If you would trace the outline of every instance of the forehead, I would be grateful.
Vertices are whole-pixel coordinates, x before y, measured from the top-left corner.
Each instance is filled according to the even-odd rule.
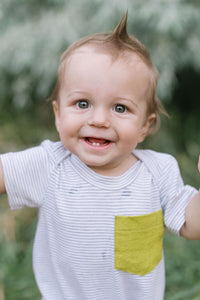
[[[93,64],[101,66],[102,62],[105,67],[106,64],[108,68],[114,65],[119,68],[123,67],[130,70],[137,72],[143,73],[147,77],[149,78],[151,74],[150,68],[146,64],[139,55],[130,50],[118,51],[117,52],[108,48],[102,47],[97,47],[97,45],[85,45],[75,50],[66,58],[64,63],[65,67],[65,73],[68,69],[73,69],[73,67],[79,67],[79,70],[83,66],[88,67]]]

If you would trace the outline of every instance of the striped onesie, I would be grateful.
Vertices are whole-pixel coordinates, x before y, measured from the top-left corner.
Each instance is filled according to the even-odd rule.
[[[121,176],[115,177],[102,176],[94,172],[75,156],[65,149],[61,142],[44,141],[40,146],[16,153],[10,153],[1,155],[4,172],[6,188],[11,209],[20,209],[26,206],[33,207],[38,207],[39,214],[33,252],[33,264],[36,280],[43,300],[161,300],[164,296],[165,276],[162,243],[164,225],[177,235],[185,220],[185,209],[189,200],[197,191],[193,187],[183,185],[178,166],[176,161],[172,156],[155,152],[150,150],[135,150],[134,154],[138,157],[138,162]]]

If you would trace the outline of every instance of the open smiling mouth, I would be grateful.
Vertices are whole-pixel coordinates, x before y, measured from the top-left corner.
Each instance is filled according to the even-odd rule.
[[[86,143],[92,146],[100,147],[104,147],[110,145],[111,143],[111,141],[106,139],[100,138],[86,137],[85,140]]]

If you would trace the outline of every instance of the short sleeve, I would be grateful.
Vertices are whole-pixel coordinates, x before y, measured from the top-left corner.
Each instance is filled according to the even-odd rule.
[[[39,207],[42,205],[46,188],[47,188],[50,171],[51,168],[49,162],[48,154],[42,146],[37,146],[20,152],[3,154],[1,157],[3,167],[5,183],[7,194],[11,209],[18,209],[22,208],[26,206],[31,207]]]
[[[161,200],[161,204],[163,211],[164,217],[164,221],[167,228],[178,235],[181,228],[185,221],[185,211],[189,201],[193,195],[197,193],[196,189],[188,185],[184,185],[180,172],[178,164],[176,160],[172,156],[168,155],[165,158],[163,163],[161,163],[162,174],[159,181],[159,185]]]

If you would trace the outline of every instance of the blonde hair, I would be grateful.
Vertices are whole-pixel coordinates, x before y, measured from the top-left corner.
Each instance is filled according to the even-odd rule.
[[[105,52],[111,56],[115,60],[121,55],[128,52],[129,54],[132,53],[136,54],[146,65],[149,68],[151,76],[151,87],[149,92],[147,110],[147,116],[154,113],[156,117],[149,130],[148,134],[152,133],[156,131],[160,124],[160,113],[167,114],[156,94],[156,90],[158,77],[158,72],[152,61],[150,54],[147,48],[137,39],[133,36],[127,33],[127,24],[128,12],[123,17],[120,22],[116,27],[111,33],[98,33],[91,35],[85,37],[77,41],[67,48],[67,50],[62,54],[58,71],[57,81],[55,87],[51,96],[50,100],[54,101],[58,101],[59,97],[59,93],[61,86],[64,73],[65,65],[68,58],[79,48],[87,44],[94,46],[96,51]]]

